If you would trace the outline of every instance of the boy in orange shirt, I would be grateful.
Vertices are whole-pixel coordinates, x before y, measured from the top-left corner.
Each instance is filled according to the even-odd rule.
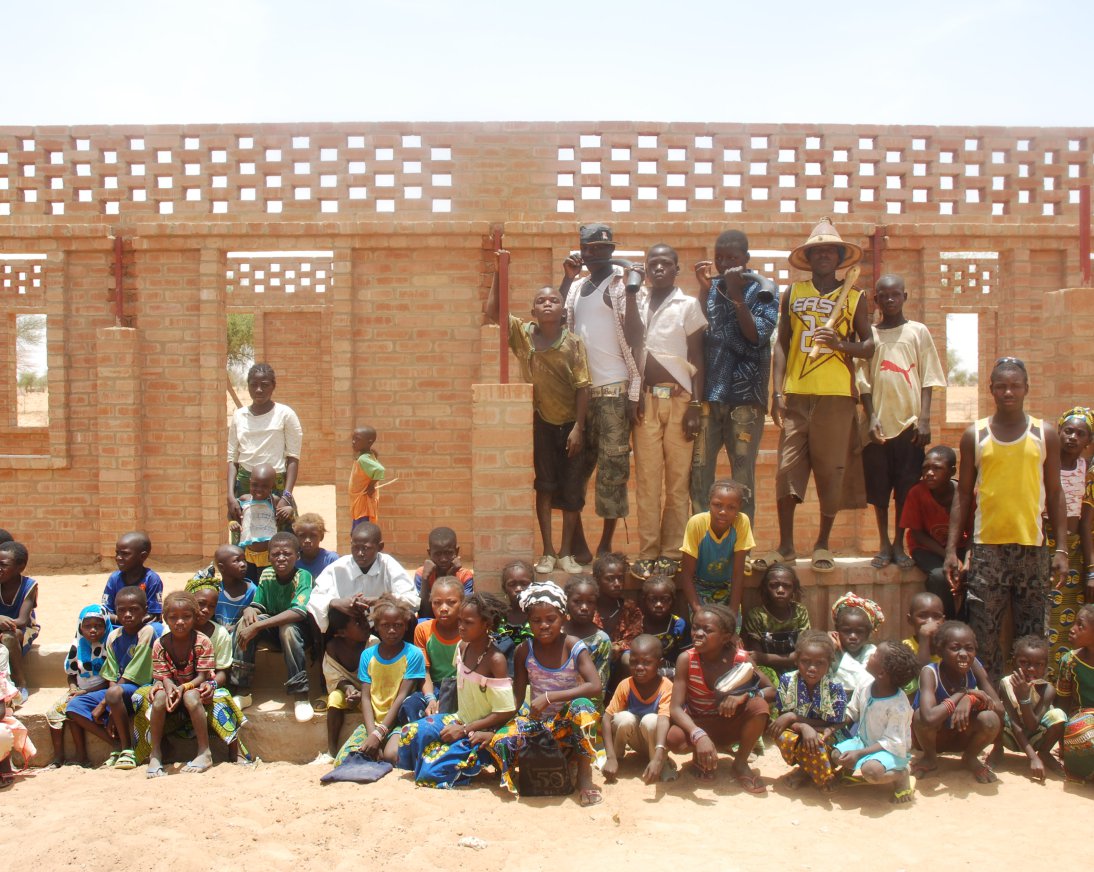
[[[362,426],[355,429],[352,435],[351,442],[354,452],[358,455],[352,469],[349,484],[352,522],[353,528],[364,522],[378,523],[378,506],[377,483],[385,479],[385,470],[372,449],[377,436],[375,429],[368,426]]]

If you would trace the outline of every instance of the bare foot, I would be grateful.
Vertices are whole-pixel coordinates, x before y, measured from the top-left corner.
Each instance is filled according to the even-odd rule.
[[[212,758],[210,753],[207,749],[204,753],[200,753],[184,767],[180,770],[187,773],[203,773],[212,767]]]
[[[870,566],[876,569],[882,569],[890,565],[893,559],[891,550],[883,548],[870,560]]]
[[[805,785],[809,780],[809,774],[799,767],[793,770],[786,776],[785,781],[788,787],[795,789],[799,789]]]
[[[900,569],[906,569],[915,566],[915,563],[913,559],[901,549],[894,548],[893,553],[893,561]]]
[[[994,772],[987,763],[982,762],[976,757],[962,757],[962,765],[972,773],[976,781],[981,784],[990,784],[998,781],[998,778]]]

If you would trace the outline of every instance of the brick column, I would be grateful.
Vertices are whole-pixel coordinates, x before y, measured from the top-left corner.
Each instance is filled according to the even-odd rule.
[[[104,565],[112,560],[117,536],[124,532],[142,528],[144,518],[142,504],[142,442],[140,433],[142,397],[138,330],[132,328],[112,327],[100,329],[97,336],[97,384],[98,404],[97,424],[99,484],[99,553]]]
[[[224,422],[222,426],[209,426],[201,428],[199,436],[202,461],[200,476],[200,525],[204,554],[212,554],[215,548],[227,540],[225,505],[226,450],[228,422],[225,418],[227,378],[226,366],[227,316],[224,282],[225,268],[224,251],[211,247],[201,249],[199,272],[199,334],[203,340],[199,355],[202,420],[209,422]]]
[[[528,559],[533,551],[535,517],[534,513],[532,447],[532,386],[527,384],[481,384],[472,386],[472,512],[474,563],[478,585],[484,590],[500,591],[498,572],[505,562],[518,557]]]
[[[1089,387],[1094,381],[1094,363],[1089,350],[1089,337],[1094,335],[1094,288],[1068,288],[1045,294],[1041,335],[1052,343],[1052,353],[1044,365],[1044,374],[1038,379],[1044,383],[1044,393],[1053,400],[1043,407],[1044,416],[1050,420],[1067,408],[1083,401],[1089,394]]]

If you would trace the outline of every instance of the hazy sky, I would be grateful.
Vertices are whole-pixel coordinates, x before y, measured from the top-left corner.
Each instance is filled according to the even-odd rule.
[[[912,3],[722,2],[486,2],[482,0],[369,0],[303,3],[280,0],[192,0],[186,3],[117,2],[106,4],[59,2],[5,4],[0,124],[36,124],[416,120],[638,120],[1045,125],[1090,125],[1089,44],[1094,28],[1094,3],[1043,0],[953,0]]]

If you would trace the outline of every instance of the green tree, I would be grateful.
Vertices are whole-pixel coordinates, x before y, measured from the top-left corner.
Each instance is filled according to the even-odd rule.
[[[33,371],[42,348],[46,341],[46,329],[47,321],[45,315],[16,315],[16,364],[17,372],[21,374],[28,370]]]
[[[247,371],[254,362],[254,315],[247,313],[232,313],[227,316],[227,366],[230,373],[237,382],[242,381]]]
[[[971,372],[962,367],[960,359],[953,350],[947,349],[946,357],[947,375],[947,381],[950,386],[970,386],[978,384],[978,373],[974,371]]]

